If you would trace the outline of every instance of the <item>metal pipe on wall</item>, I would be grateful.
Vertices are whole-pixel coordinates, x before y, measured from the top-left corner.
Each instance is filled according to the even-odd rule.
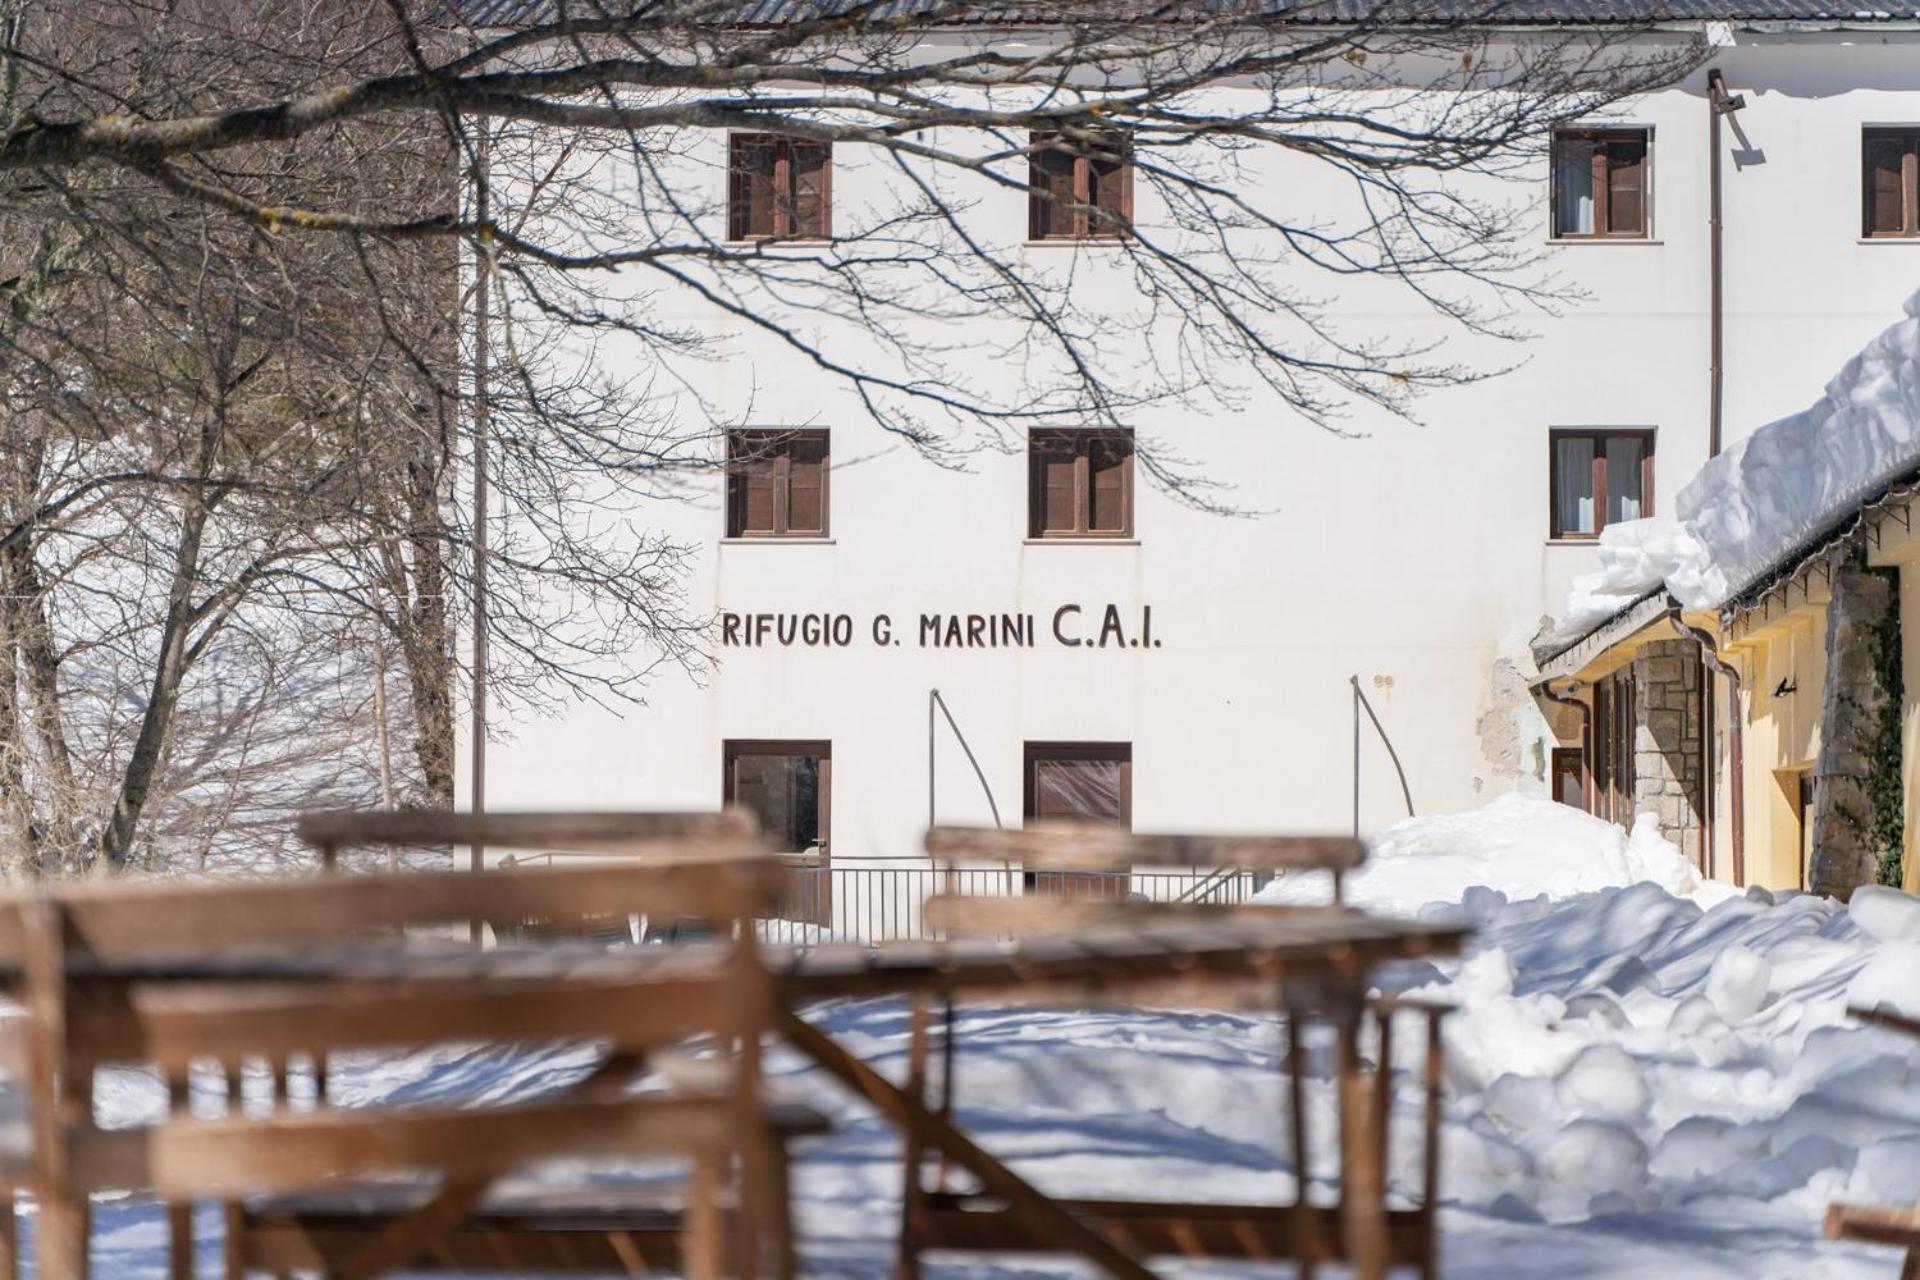
[[[1740,697],[1741,681],[1738,671],[1719,656],[1712,636],[1708,632],[1685,623],[1678,605],[1667,611],[1668,621],[1679,634],[1698,643],[1708,666],[1728,680],[1729,827],[1734,886],[1745,887],[1744,836],[1744,760],[1742,714]],[[1703,742],[1711,735],[1703,733]]]
[[[1723,75],[1717,67],[1707,71],[1707,99],[1709,123],[1709,315],[1709,404],[1708,408],[1709,456],[1717,456],[1722,447],[1723,358],[1723,303],[1721,117],[1744,107],[1744,98],[1728,93]]]

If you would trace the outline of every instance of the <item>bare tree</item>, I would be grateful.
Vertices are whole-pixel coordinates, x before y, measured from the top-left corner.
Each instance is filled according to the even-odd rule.
[[[0,441],[10,465],[0,507],[0,825],[69,853],[25,861],[128,864],[173,798],[237,816],[241,800],[206,801],[214,777],[273,789],[246,767],[312,674],[389,644],[403,674],[417,784],[428,799],[451,802],[456,617],[476,568],[459,474],[472,447],[471,304],[488,300],[490,476],[509,519],[487,556],[497,688],[534,705],[558,694],[632,700],[655,665],[697,665],[705,629],[679,593],[689,549],[645,529],[644,510],[717,461],[711,440],[730,412],[696,390],[731,330],[844,387],[876,422],[949,465],[1051,423],[1122,425],[1163,401],[1264,402],[1334,431],[1356,404],[1410,414],[1418,392],[1496,373],[1433,342],[1334,323],[1328,292],[1381,289],[1415,300],[1458,334],[1513,338],[1558,296],[1522,237],[1526,208],[1474,179],[1526,173],[1555,126],[1594,117],[1699,65],[1701,43],[1678,33],[1503,28],[1499,3],[1266,5],[1167,0],[798,0],[745,6],[734,0],[399,0],[368,8],[327,0],[0,0],[6,109],[0,164],[8,317],[0,329]],[[883,176],[870,200],[835,211],[831,237],[773,242],[729,235],[724,135],[738,130],[831,145]],[[1088,296],[1075,254],[1038,256],[979,216],[1001,194],[1093,222],[1135,299],[1118,343],[1113,305]],[[1034,175],[1057,154],[1131,166],[1139,199],[1120,217]],[[1209,477],[1165,442],[1143,440],[1139,461],[1159,483],[1198,505],[1218,502]],[[272,699],[223,699],[207,681],[216,670],[253,670]]]

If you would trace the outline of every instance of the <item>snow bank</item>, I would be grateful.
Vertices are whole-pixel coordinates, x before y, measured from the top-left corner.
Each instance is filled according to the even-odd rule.
[[[1649,592],[1663,587],[1690,610],[1717,607],[1777,566],[1787,555],[1843,523],[1862,502],[1920,464],[1920,293],[1906,302],[1904,318],[1882,332],[1833,377],[1821,398],[1807,409],[1757,429],[1708,462],[1678,494],[1675,517],[1656,517],[1609,526],[1599,538],[1600,570],[1574,580],[1559,619],[1540,639],[1548,647],[1572,641]]]
[[[1560,803],[1511,793],[1471,812],[1410,818],[1370,838],[1368,863],[1345,880],[1347,900],[1366,909],[1406,915],[1433,903],[1464,903],[1472,914],[1480,903],[1538,897],[1552,900],[1648,880],[1675,895],[1706,894],[1709,899],[1732,892],[1723,886],[1702,883],[1677,848],[1660,836],[1650,815],[1643,815],[1631,831]],[[1281,878],[1258,894],[1259,901],[1324,902],[1329,891],[1323,873],[1304,873]]]

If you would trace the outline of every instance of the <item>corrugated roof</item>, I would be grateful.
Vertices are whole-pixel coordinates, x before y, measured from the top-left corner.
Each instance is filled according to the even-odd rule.
[[[1842,0],[1172,0],[1058,0],[1054,3],[983,3],[937,20],[944,26],[1058,25],[1064,22],[1142,20],[1173,22],[1238,14],[1250,21],[1319,25],[1348,25],[1360,22],[1634,26],[1655,23],[1706,22],[1858,24],[1920,20],[1920,0],[1881,0],[1871,5],[1850,4]],[[857,0],[742,0],[726,19],[728,25],[773,26],[842,14],[866,7]],[[557,0],[454,0],[464,20],[477,26],[516,26],[556,20],[563,9]],[[948,0],[885,0],[866,9],[869,22],[890,25],[950,8]],[[565,13],[579,20],[620,13],[621,0],[568,0]]]

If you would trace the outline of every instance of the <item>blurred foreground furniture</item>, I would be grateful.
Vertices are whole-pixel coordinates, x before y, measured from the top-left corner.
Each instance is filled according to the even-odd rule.
[[[1830,1204],[1825,1223],[1825,1233],[1828,1239],[1846,1239],[1905,1248],[1904,1259],[1900,1274],[1901,1280],[1920,1280],[1920,1201],[1908,1208],[1891,1208],[1835,1203]],[[1850,1006],[1848,1013],[1858,1020],[1898,1031],[1920,1039],[1920,1020],[1888,1011]]]
[[[1116,828],[1055,825],[1016,831],[935,828],[927,838],[935,862],[1016,865],[1027,892],[1000,896],[936,895],[925,905],[927,923],[948,934],[945,942],[884,944],[867,952],[824,946],[792,961],[785,980],[786,1032],[795,1046],[879,1107],[906,1135],[906,1180],[896,1278],[916,1280],[924,1249],[1075,1253],[1128,1280],[1151,1276],[1143,1260],[1159,1254],[1293,1261],[1301,1277],[1334,1263],[1367,1280],[1400,1266],[1435,1275],[1442,1009],[1367,1000],[1370,974],[1386,962],[1455,953],[1464,935],[1456,926],[1380,920],[1341,908],[1101,900],[1137,866],[1200,865],[1266,872],[1351,871],[1365,855],[1359,842],[1345,839],[1137,836]],[[959,1002],[1281,1009],[1287,1016],[1288,1114],[1292,1168],[1309,1171],[1304,1026],[1322,1020],[1334,1030],[1340,1155],[1335,1204],[1314,1204],[1306,1175],[1290,1205],[1239,1205],[1068,1199],[1043,1194],[961,1132],[954,1121],[953,1004]],[[1422,1191],[1414,1208],[1389,1210],[1386,1181],[1393,1015],[1405,1010],[1425,1019]],[[810,999],[907,994],[912,1002],[911,1045],[904,1086],[892,1084],[791,1012]],[[947,1008],[938,1104],[930,1104],[931,1005]],[[1373,1023],[1378,1066],[1361,1059],[1362,1027]],[[950,1189],[949,1166],[971,1175],[973,1190]],[[1084,875],[1096,888],[1083,895],[1072,887]]]
[[[200,1198],[227,1204],[227,1274],[316,1272],[333,1278],[444,1270],[642,1275],[661,1268],[694,1276],[792,1274],[783,1140],[819,1125],[810,1113],[766,1106],[761,1094],[760,1043],[776,1008],[752,923],[777,904],[782,874],[743,815],[322,815],[302,824],[303,834],[327,849],[352,843],[624,846],[645,860],[528,870],[302,877],[258,882],[89,882],[0,901],[0,964],[16,973],[28,1005],[26,1061],[34,1101],[31,1185],[41,1208],[35,1235],[42,1280],[78,1280],[86,1274],[88,1193],[108,1189],[152,1190],[172,1206],[174,1277],[192,1274],[187,1205]],[[561,1042],[604,1044],[607,1057],[581,1084],[536,1100],[502,1103],[481,1096],[399,1106],[328,1106],[324,1064],[333,1053]],[[517,928],[632,914],[711,923],[705,942],[623,949],[557,940],[479,949],[465,938],[475,923],[507,935]],[[532,1163],[653,1157],[688,1159],[692,1185],[665,1201],[650,1187],[637,1200],[616,1185],[534,1186],[513,1176]],[[158,1125],[102,1131],[90,1113],[92,1072],[103,1063],[154,1064],[167,1080],[172,1106]],[[662,1090],[634,1095],[626,1086],[651,1056],[693,1039],[708,1056]],[[209,1061],[224,1067],[230,1090],[224,1116],[200,1119],[188,1108],[188,1068]],[[266,1113],[240,1105],[241,1062],[265,1062],[276,1085]],[[311,1110],[294,1110],[282,1082],[293,1059],[315,1063],[319,1097]]]

